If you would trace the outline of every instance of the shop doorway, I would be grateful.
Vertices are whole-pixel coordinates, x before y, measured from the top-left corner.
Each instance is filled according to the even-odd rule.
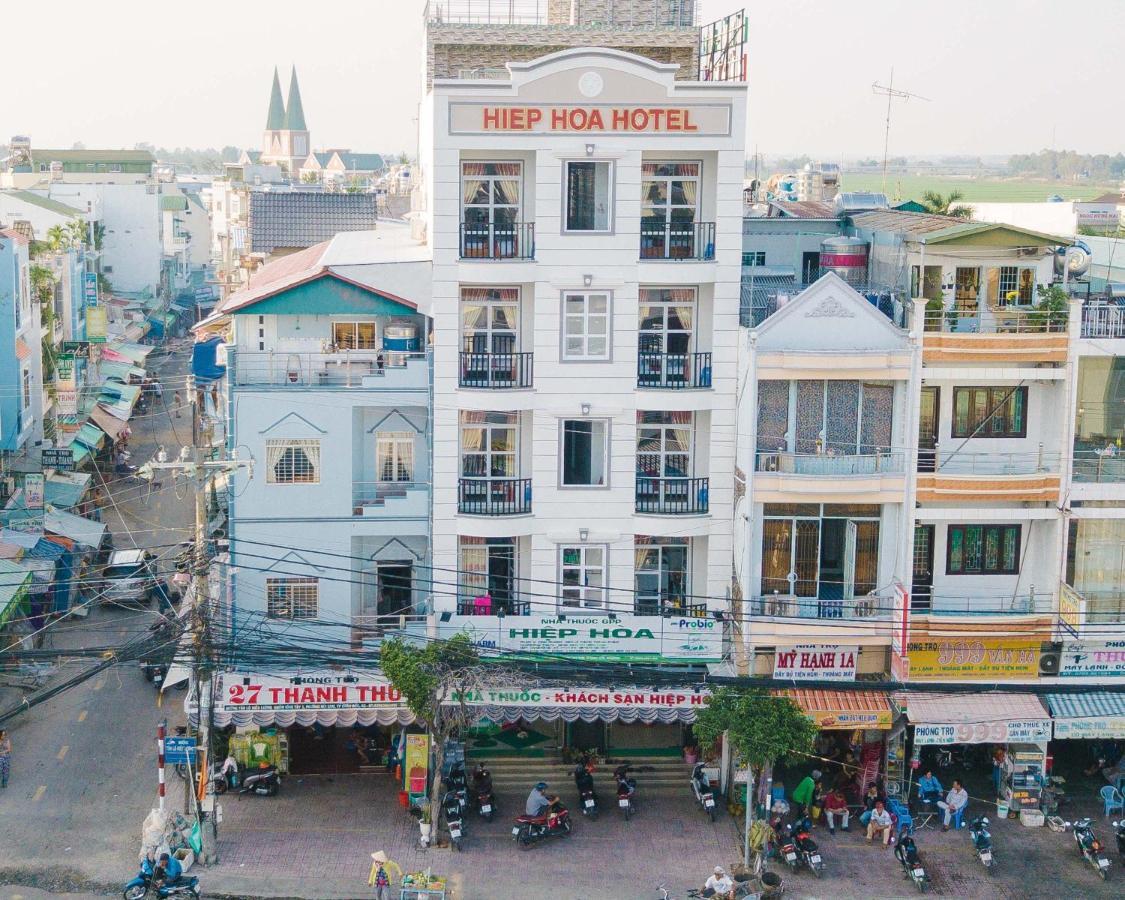
[[[568,724],[567,744],[571,749],[590,750],[596,749],[603,754],[607,751],[606,730],[606,723],[602,721],[586,722],[580,719]]]
[[[377,569],[377,613],[380,617],[405,615],[411,613],[413,609],[412,594],[413,566],[409,563],[393,562],[395,563],[379,563]]]
[[[382,726],[374,725],[360,728],[314,725],[308,726],[293,725],[286,730],[289,740],[289,772],[294,775],[342,774],[364,772],[385,773],[386,769],[380,766],[391,739],[391,730]],[[357,748],[361,743],[367,762],[362,759]]]

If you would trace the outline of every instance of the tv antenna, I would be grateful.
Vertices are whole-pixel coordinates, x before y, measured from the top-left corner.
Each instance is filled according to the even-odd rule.
[[[890,77],[887,87],[876,82],[871,86],[874,94],[887,96],[887,106],[883,165],[882,172],[882,192],[886,196],[890,124],[891,122],[892,102],[897,99],[907,101],[914,99],[929,102],[929,99],[920,95],[894,88],[893,83],[894,71],[893,66],[890,71]]]

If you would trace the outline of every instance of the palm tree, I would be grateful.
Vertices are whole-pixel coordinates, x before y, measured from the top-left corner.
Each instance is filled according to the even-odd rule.
[[[53,225],[47,232],[47,246],[53,252],[57,252],[68,247],[70,243],[70,236],[66,228],[60,225]]]
[[[963,194],[958,191],[952,191],[946,196],[934,191],[925,191],[922,196],[922,203],[929,213],[959,218],[970,218],[972,214],[971,207],[956,204],[963,200]]]
[[[86,244],[88,236],[86,223],[81,219],[74,219],[68,224],[67,228],[71,241],[72,246],[77,247],[81,247]]]

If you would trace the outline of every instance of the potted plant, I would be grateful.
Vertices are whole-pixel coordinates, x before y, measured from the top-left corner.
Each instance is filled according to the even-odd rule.
[[[424,847],[429,845],[431,839],[432,827],[432,813],[428,805],[421,809],[419,818],[420,836],[421,843]]]
[[[943,310],[943,301],[939,298],[930,298],[925,305],[924,326],[924,331],[941,331],[941,318]]]

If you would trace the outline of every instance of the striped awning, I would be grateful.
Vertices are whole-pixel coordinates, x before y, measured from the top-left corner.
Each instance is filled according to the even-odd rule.
[[[18,359],[25,360],[29,358],[31,354],[30,348],[23,338],[18,337],[15,342],[15,352]]]
[[[892,727],[893,719],[889,696],[886,692],[865,690],[832,690],[795,688],[776,691],[777,695],[789,697],[810,716],[820,730],[837,730],[862,728],[887,730]]]
[[[1119,692],[1098,691],[1085,693],[1049,694],[1045,698],[1053,719],[1054,735],[1055,739],[1125,739],[1125,693]]]

